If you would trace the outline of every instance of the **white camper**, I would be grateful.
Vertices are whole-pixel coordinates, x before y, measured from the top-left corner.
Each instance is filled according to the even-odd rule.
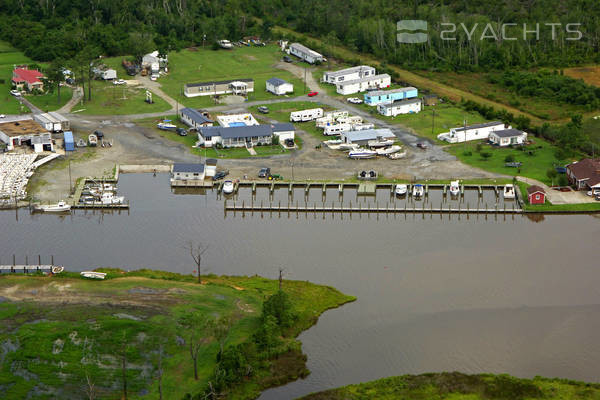
[[[300,111],[292,112],[290,114],[290,122],[303,122],[310,121],[314,120],[323,116],[323,108],[316,108],[314,109],[309,109]]]
[[[338,135],[344,132],[347,132],[352,131],[352,125],[350,124],[332,124],[334,125],[329,125],[324,128],[324,135],[329,136],[334,135]]]

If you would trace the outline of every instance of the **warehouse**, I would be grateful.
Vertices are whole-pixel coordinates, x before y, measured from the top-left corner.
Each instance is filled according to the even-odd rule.
[[[30,146],[35,152],[50,151],[54,151],[54,147],[52,141],[50,132],[49,132],[37,123],[30,119],[24,119],[24,120],[0,123],[0,140],[7,145],[7,150],[13,150],[17,146]]]
[[[410,99],[418,97],[418,90],[413,87],[406,87],[402,88],[389,90],[381,90],[373,91],[369,92],[364,95],[364,103],[371,106],[376,106],[380,104],[387,104],[392,103],[396,101]]]
[[[381,74],[354,80],[336,83],[336,92],[342,95],[347,95],[362,92],[369,90],[381,89],[389,87],[391,83],[391,79],[390,75],[386,74]]]
[[[276,95],[284,95],[288,93],[293,93],[294,89],[292,84],[284,80],[277,78],[272,78],[266,81],[266,90]]]
[[[289,54],[296,56],[310,64],[320,63],[326,61],[326,60],[321,54],[314,51],[298,43],[292,43],[289,48]]]
[[[371,141],[375,141],[396,140],[396,137],[390,129],[384,128],[382,129],[372,129],[356,131],[342,132],[340,136],[345,143],[350,144],[367,145]]]
[[[208,96],[213,95],[232,94],[245,96],[246,94],[254,91],[254,83],[253,79],[234,79],[236,80],[212,81],[199,83],[185,84],[184,87],[184,95],[187,97]]]
[[[376,69],[370,66],[365,65],[361,65],[336,71],[326,71],[322,77],[322,81],[326,83],[335,84],[345,81],[349,81],[359,79],[376,75]]]
[[[419,113],[422,109],[422,103],[421,99],[417,98],[411,99],[394,101],[393,103],[383,104],[379,104],[377,107],[378,112],[382,115],[387,116],[394,116],[402,114]]]

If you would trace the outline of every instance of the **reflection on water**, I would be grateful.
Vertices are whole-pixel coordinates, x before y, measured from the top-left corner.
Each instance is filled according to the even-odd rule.
[[[600,326],[600,272],[594,259],[600,230],[600,220],[589,216],[546,216],[544,220],[532,222],[528,217],[517,215],[380,214],[300,213],[224,213],[223,200],[214,190],[171,193],[166,175],[122,175],[118,186],[132,204],[130,212],[77,211],[68,217],[29,213],[25,210],[0,212],[0,261],[9,262],[15,253],[19,263],[27,253],[31,259],[55,254],[56,261],[75,271],[97,266],[113,266],[127,269],[154,268],[192,274],[194,267],[185,246],[191,238],[210,245],[205,258],[207,273],[276,276],[278,267],[285,266],[290,278],[331,285],[358,298],[357,302],[327,312],[315,327],[300,335],[312,374],[306,379],[263,393],[263,399],[287,399],[318,390],[391,375],[446,370],[504,372],[527,377],[542,375],[593,381],[600,381],[600,348],[596,333]],[[375,196],[360,196],[348,189],[341,200],[335,187],[326,190],[325,201],[358,203],[412,202],[408,199],[395,199],[388,190],[379,190]],[[276,190],[272,197],[266,189],[258,190],[254,201],[288,201],[287,189]],[[477,192],[466,192],[464,203],[504,204],[491,193],[485,193],[480,201]],[[251,188],[242,188],[235,201],[252,201]],[[310,191],[308,202],[323,202],[321,189]],[[305,203],[302,187],[293,191],[293,202]],[[433,193],[424,201],[438,206],[444,197]]]

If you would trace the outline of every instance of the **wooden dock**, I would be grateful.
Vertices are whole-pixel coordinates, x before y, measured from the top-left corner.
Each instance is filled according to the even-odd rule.
[[[8,272],[13,273],[23,273],[44,272],[50,272],[55,265],[0,265],[0,273]]]
[[[201,188],[212,188],[214,183],[212,180],[206,181],[208,180],[178,180],[172,179],[171,182],[171,187],[177,188],[184,187],[188,187],[192,188],[196,187]]]
[[[129,209],[130,206],[129,203],[119,204],[104,204],[100,202],[93,202],[95,203],[90,203],[86,204],[78,203],[71,206],[72,209]]]

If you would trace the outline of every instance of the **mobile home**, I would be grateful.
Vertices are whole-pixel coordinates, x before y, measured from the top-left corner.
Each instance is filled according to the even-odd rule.
[[[314,64],[318,62],[322,62],[327,60],[320,54],[298,43],[292,43],[289,48],[289,54],[296,56],[310,64]]]
[[[413,99],[401,100],[395,101],[392,103],[381,104],[377,105],[377,109],[380,114],[386,116],[395,116],[400,114],[419,113],[422,109],[422,101],[418,97]]]
[[[254,83],[253,79],[234,79],[236,80],[213,81],[198,83],[184,84],[184,95],[187,97],[191,97],[217,95],[227,94],[244,95],[254,91]]]
[[[345,81],[349,81],[363,78],[373,76],[376,74],[375,68],[366,65],[362,65],[335,71],[326,71],[322,77],[322,81],[326,83],[335,84]]]
[[[449,132],[443,133],[438,135],[438,139],[446,141],[450,143],[456,143],[475,140],[488,139],[490,134],[491,133],[497,130],[511,129],[511,125],[505,126],[504,122],[498,121],[470,125],[462,127],[451,128]]]
[[[406,87],[402,88],[389,90],[381,90],[373,91],[369,92],[364,95],[364,103],[371,106],[376,106],[380,104],[385,104],[392,103],[395,101],[404,100],[418,97],[418,90],[413,87]]]
[[[503,147],[513,145],[517,145],[524,144],[527,139],[527,133],[516,129],[504,129],[494,131],[489,134],[489,141],[493,144]]]
[[[314,120],[323,116],[323,108],[317,108],[313,109],[309,109],[300,111],[290,112],[290,122],[303,122],[310,121]]]
[[[352,130],[352,125],[350,124],[343,123],[341,124],[335,124],[329,125],[324,127],[324,135],[328,136],[341,134],[343,132],[348,132]]]
[[[376,75],[349,81],[340,82],[336,84],[336,89],[337,93],[344,95],[348,95],[365,91],[370,90],[388,88],[391,84],[391,79],[390,75],[386,74],[382,74],[380,75]]]

